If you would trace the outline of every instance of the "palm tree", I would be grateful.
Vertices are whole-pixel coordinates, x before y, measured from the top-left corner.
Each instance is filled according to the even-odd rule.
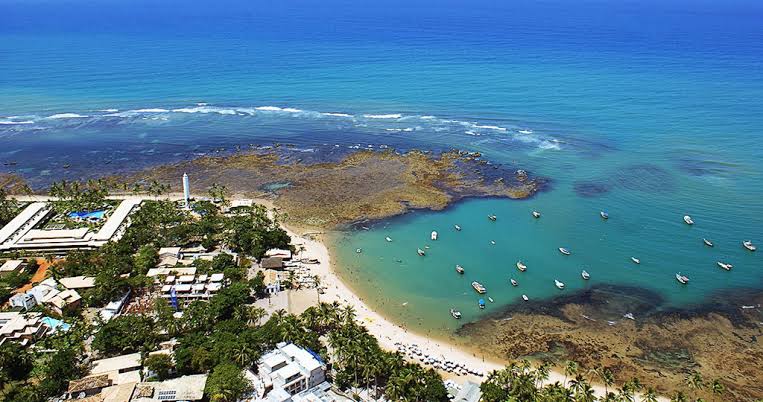
[[[614,382],[614,378],[613,374],[610,369],[606,368],[602,368],[604,369],[601,369],[599,375],[602,382],[605,386],[605,394],[608,394],[608,387],[612,385]]]
[[[704,388],[704,384],[703,379],[701,375],[698,371],[694,371],[687,376],[685,380],[687,386],[694,391],[694,395],[696,396],[697,392],[702,390]]]
[[[540,386],[549,378],[550,368],[548,363],[544,362],[536,369],[535,374],[536,382],[536,386]]]
[[[656,392],[653,388],[649,387],[646,391],[642,396],[642,402],[657,402],[658,400]]]
[[[564,383],[565,387],[567,383],[567,377],[569,376],[571,377],[576,375],[578,371],[578,365],[576,362],[572,361],[568,361],[564,370],[565,376]]]
[[[682,391],[677,391],[675,395],[669,400],[672,402],[687,402],[687,399],[685,395]]]
[[[713,396],[713,401],[715,397],[716,396],[722,396],[722,395],[725,391],[725,386],[721,383],[719,379],[714,379],[716,380],[713,380],[710,386]]]

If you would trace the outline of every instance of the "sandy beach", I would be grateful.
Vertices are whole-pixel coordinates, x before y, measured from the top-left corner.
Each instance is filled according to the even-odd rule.
[[[382,347],[391,351],[396,351],[399,344],[410,345],[416,345],[424,354],[446,360],[463,364],[469,368],[486,374],[491,371],[504,368],[504,363],[498,360],[485,359],[459,347],[418,334],[390,321],[372,309],[359,297],[337,276],[332,268],[330,252],[322,241],[296,234],[293,229],[286,228],[292,238],[292,243],[305,249],[298,255],[302,258],[314,258],[321,262],[312,268],[313,273],[319,277],[321,283],[325,288],[325,293],[320,295],[320,302],[331,303],[335,301],[352,306],[356,310],[357,318],[378,340]],[[484,378],[472,375],[461,375],[440,371],[444,378],[453,379],[459,382],[470,381],[481,383]],[[565,382],[565,375],[557,371],[551,371],[546,383]],[[602,396],[606,393],[602,385],[592,385],[597,395]],[[669,400],[661,397],[661,401]]]

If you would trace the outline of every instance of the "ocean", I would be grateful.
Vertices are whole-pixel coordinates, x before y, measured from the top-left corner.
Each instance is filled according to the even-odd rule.
[[[468,199],[440,212],[420,211],[333,236],[333,251],[341,276],[372,305],[399,322],[416,323],[421,329],[451,333],[458,325],[447,313],[452,306],[463,311],[465,321],[474,321],[528,296],[533,304],[601,283],[645,288],[662,296],[665,307],[693,306],[711,301],[723,290],[763,288],[761,256],[742,249],[743,239],[763,243],[763,55],[763,4],[753,1],[472,1],[377,1],[369,4],[340,0],[285,2],[236,1],[198,2],[0,0],[0,172],[20,174],[38,189],[56,180],[97,177],[202,156],[288,142],[307,155],[326,149],[461,149],[480,152],[491,163],[519,168],[551,180],[546,190],[529,200]],[[470,281],[482,282],[495,302],[480,311]],[[689,286],[680,286],[673,276],[679,271],[691,278]],[[718,260],[735,265],[729,273],[716,267]],[[513,266],[520,259],[529,269],[521,274]],[[690,228],[681,218],[688,213],[697,222]],[[427,246],[427,257],[417,257],[415,248]],[[567,284],[563,292],[554,287],[554,278]],[[456,263],[467,269],[462,277],[454,272]],[[556,248],[567,247],[573,255],[563,257]],[[428,240],[432,229],[441,233],[437,241]],[[590,282],[580,279],[583,268],[591,274]],[[703,246],[702,237],[713,240],[715,248]],[[531,210],[541,211],[542,219],[532,219]],[[603,209],[611,216],[606,222],[598,216]],[[516,289],[508,283],[511,276],[520,282]]]

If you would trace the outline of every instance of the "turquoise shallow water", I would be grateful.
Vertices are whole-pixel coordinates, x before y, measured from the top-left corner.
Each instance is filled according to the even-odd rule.
[[[763,245],[763,150],[760,131],[763,126],[763,12],[758,2],[629,2],[545,0],[528,2],[382,1],[367,6],[341,0],[288,3],[230,1],[218,6],[196,1],[162,3],[114,1],[97,3],[74,0],[65,3],[5,1],[0,4],[0,171],[20,174],[38,188],[54,180],[87,178],[248,147],[290,143],[309,160],[361,148],[434,149],[458,148],[482,152],[489,161],[550,178],[550,188],[529,201],[470,200],[438,213],[419,212],[338,237],[336,252],[346,280],[395,318],[449,331],[454,325],[446,310],[457,305],[469,321],[501,308],[524,292],[536,302],[558,295],[553,278],[566,282],[569,291],[602,283],[630,285],[656,291],[672,307],[704,302],[720,289],[761,288],[763,266],[758,255],[743,251],[740,241],[750,238]],[[480,313],[469,279],[480,279],[496,302]],[[434,228],[442,234],[424,259],[414,255]],[[672,275],[679,271],[692,277],[690,286],[679,287]],[[736,265],[730,273],[715,267],[718,258]],[[530,266],[522,275],[513,266],[520,257]],[[594,276],[589,283],[579,279],[583,266]],[[697,225],[686,227],[680,217],[690,213]],[[468,269],[464,278],[454,274],[456,262]],[[564,258],[555,249],[568,246],[574,255]],[[528,215],[532,208],[544,212],[537,222]],[[603,223],[597,213],[605,208],[612,219]],[[713,239],[715,249],[704,248],[701,237]],[[510,275],[521,281],[518,289],[509,288]],[[484,216],[496,213],[500,221],[491,224]],[[639,267],[628,261],[633,254],[643,261]],[[454,222],[464,226],[460,234],[450,230]]]

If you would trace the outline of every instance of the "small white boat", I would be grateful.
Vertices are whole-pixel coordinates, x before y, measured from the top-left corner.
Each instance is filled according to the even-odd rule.
[[[458,319],[460,319],[462,315],[461,316],[461,312],[455,309],[451,308],[450,310],[450,314],[451,314],[453,318]]]
[[[392,242],[392,239],[390,237],[386,237],[385,240],[388,242]]]
[[[356,253],[362,253],[362,249],[361,248],[357,248],[356,251]]]
[[[705,238],[703,238],[703,242],[706,246],[710,247],[714,247],[714,244],[709,240]]]
[[[600,211],[600,215],[604,220],[605,218],[605,220],[609,218],[608,213],[603,211]]]
[[[425,251],[419,248],[418,250],[417,248],[417,252],[419,256],[424,256],[426,255]]]
[[[743,241],[743,246],[750,251],[756,251],[756,248],[750,240]]]
[[[564,283],[560,281],[555,279],[554,282],[555,282],[555,286],[559,289],[564,289],[565,285]]]
[[[588,280],[590,279],[590,275],[587,271],[583,270],[581,273],[581,275],[584,280]]]
[[[569,250],[563,247],[560,247],[558,250],[564,255],[569,255],[572,253]]]
[[[627,313],[623,315],[623,317],[631,320],[635,320],[635,318],[633,314],[631,313]]]
[[[461,231],[462,228],[457,224],[455,225],[454,226],[455,230],[457,231]]]
[[[473,281],[471,284],[474,289],[477,293],[482,294],[486,293],[486,289],[483,285],[476,281]]]
[[[683,217],[684,222],[689,225],[693,225],[695,223],[689,215],[687,215]]]
[[[527,295],[523,294],[522,297],[523,300],[525,301],[529,301],[529,297],[528,299]]]
[[[491,240],[490,243],[491,245],[495,245],[497,243],[493,240]]]
[[[432,231],[431,234],[431,240],[437,240],[438,236],[438,233],[436,231]]]
[[[488,301],[492,303],[494,303],[494,299],[493,301],[492,297],[488,297]]]
[[[513,287],[514,285],[514,287],[518,286],[518,282],[515,279],[511,278],[510,281]]]
[[[541,216],[540,212],[536,211],[532,211],[532,214],[534,218],[540,218]]]
[[[730,268],[733,268],[733,265],[719,261],[717,261],[717,265],[721,268],[728,271],[732,269]]]
[[[689,278],[680,274],[681,273],[677,273],[675,276],[677,281],[682,284],[688,284],[689,280]]]
[[[491,215],[493,214],[489,215],[488,214],[488,218],[492,221],[496,221],[497,220],[497,216],[495,215]]]
[[[520,261],[519,260],[516,264],[517,269],[520,271],[524,272],[527,270],[527,266]]]
[[[465,271],[463,267],[457,264],[455,268],[457,273],[462,274],[464,274]]]
[[[486,306],[484,299],[479,299],[478,301],[478,305],[480,309],[484,309]]]
[[[636,264],[640,264],[640,259],[639,259],[635,257],[631,257],[632,262]]]

